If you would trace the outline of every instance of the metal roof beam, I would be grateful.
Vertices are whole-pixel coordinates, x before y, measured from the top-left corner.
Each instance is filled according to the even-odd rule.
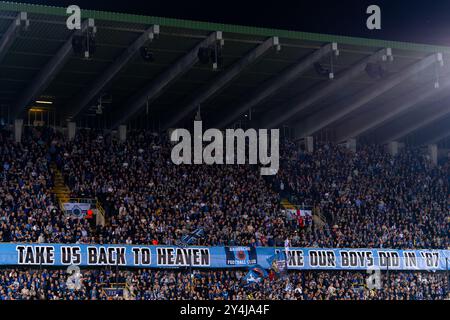
[[[430,98],[450,88],[450,79],[447,79],[443,84],[442,82],[439,89],[432,88],[432,85],[426,87],[411,94],[406,96],[402,95],[396,98],[388,104],[379,106],[365,112],[336,127],[336,141],[339,142],[348,140],[350,138],[356,137],[362,134],[378,127],[388,122],[389,121]]]
[[[421,71],[442,59],[442,55],[438,54],[434,54],[426,57],[417,62],[398,73],[394,74],[389,77],[378,82],[362,91],[349,101],[344,101],[343,103],[337,104],[316,113],[309,117],[298,125],[295,134],[296,138],[302,138],[312,134],[345,117],[401,83]]]
[[[415,113],[405,117],[399,118],[399,121],[395,121],[385,131],[384,129],[380,139],[382,144],[388,143],[390,141],[395,141],[399,140],[416,131],[450,114],[450,102],[446,101],[445,102],[439,101],[433,105],[422,108],[420,113]]]
[[[5,56],[17,37],[22,26],[22,23],[24,23],[25,27],[28,27],[29,23],[26,12],[19,12],[16,17],[11,23],[8,28],[2,36],[0,40],[0,61],[2,61]]]
[[[146,87],[131,98],[126,104],[126,111],[115,121],[111,127],[111,129],[116,129],[119,125],[124,124],[131,118],[148,102],[154,101],[159,96],[168,88],[173,81],[185,73],[198,62],[198,50],[202,47],[207,47],[217,41],[222,39],[222,32],[217,31],[212,33],[205,39],[199,43],[164,72],[151,81]]]
[[[12,117],[16,118],[26,111],[27,106],[30,102],[38,97],[48,86],[72,55],[72,38],[76,33],[85,32],[90,27],[94,27],[94,19],[87,19],[82,22],[80,30],[74,31],[67,41],[44,67],[34,79],[32,79],[31,84],[26,88],[24,92],[19,98],[13,109],[13,113]]]
[[[159,34],[159,25],[153,25],[139,36],[103,73],[90,85],[88,87],[84,92],[80,93],[78,99],[68,107],[68,115],[69,119],[75,119],[93,99],[95,99],[101,92],[112,80],[129,62],[139,50],[146,42],[153,39],[155,34]]]
[[[274,94],[280,89],[296,79],[316,62],[328,54],[333,50],[333,44],[329,44],[325,45],[308,56],[299,60],[293,67],[288,67],[285,71],[264,83],[261,87],[256,88],[247,99],[231,110],[225,110],[223,117],[218,118],[221,119],[213,126],[219,128],[223,128],[233,122],[246,112],[266,99]]]
[[[305,95],[301,94],[293,98],[284,106],[279,110],[275,110],[271,112],[261,120],[261,126],[265,128],[275,128],[292,119],[295,115],[316,103],[322,99],[339,90],[360,75],[365,69],[368,62],[378,60],[387,55],[390,49],[382,49],[363,59],[346,71],[340,76],[319,86],[312,94],[305,97]]]
[[[422,129],[421,133],[418,137],[418,141],[417,141],[419,145],[425,145],[434,144],[439,142],[450,136],[450,118],[448,117],[443,120],[438,122],[434,122],[433,124]]]
[[[243,70],[249,66],[266,53],[267,51],[275,46],[279,45],[278,37],[271,37],[266,40],[257,46],[240,59],[224,72],[217,76],[211,83],[206,85],[191,101],[191,102],[172,118],[163,126],[163,131],[175,125],[184,119],[199,106],[221,90],[240,74]]]

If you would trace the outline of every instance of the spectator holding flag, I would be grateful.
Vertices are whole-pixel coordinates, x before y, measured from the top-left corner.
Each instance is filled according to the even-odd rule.
[[[250,285],[255,283],[258,284],[265,280],[264,279],[268,277],[268,274],[266,270],[259,265],[254,265],[256,266],[251,267],[248,272],[243,278],[245,285]]]

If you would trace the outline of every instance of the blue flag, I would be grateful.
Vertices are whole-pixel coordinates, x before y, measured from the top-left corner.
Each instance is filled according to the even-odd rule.
[[[271,267],[272,270],[277,274],[282,274],[286,272],[287,270],[287,260],[286,253],[282,251],[280,251],[275,254],[267,259],[267,261]]]
[[[255,266],[251,268],[248,272],[243,278],[246,284],[250,284],[254,283],[258,284],[262,282],[264,278],[266,278],[268,275],[267,271],[264,269],[259,265],[255,265]]]
[[[185,235],[184,235],[179,243],[179,245],[184,246],[193,244],[199,240],[199,239],[204,237],[205,235],[204,229],[202,228],[198,228],[189,234]]]

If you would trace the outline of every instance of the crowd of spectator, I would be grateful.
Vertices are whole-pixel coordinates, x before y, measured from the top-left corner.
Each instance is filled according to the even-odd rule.
[[[199,227],[204,228],[206,236],[201,243],[211,245],[252,245],[265,246],[282,245],[291,230],[287,225],[286,217],[281,210],[279,196],[260,175],[256,168],[246,165],[234,166],[174,165],[170,159],[171,145],[166,138],[147,132],[131,133],[126,142],[122,143],[92,131],[85,131],[78,134],[74,141],[65,143],[62,153],[61,167],[67,182],[76,197],[98,197],[102,200],[110,223],[104,228],[99,228],[92,241],[104,243],[151,243],[155,241],[161,244],[174,244],[182,235]]]
[[[281,245],[289,237],[293,246],[414,248],[449,248],[450,219],[448,207],[449,175],[449,163],[436,167],[421,151],[407,149],[393,157],[380,146],[363,146],[355,153],[342,146],[322,144],[312,153],[301,151],[296,144],[287,141],[283,146],[280,172],[272,181],[284,186],[282,192],[261,176],[256,166],[243,165],[239,166],[174,165],[170,159],[171,146],[165,137],[149,132],[133,132],[124,144],[94,131],[79,132],[74,141],[65,143],[61,164],[67,182],[76,196],[98,197],[104,201],[111,223],[106,228],[100,229],[92,241],[131,243],[157,243],[172,244],[184,234],[200,226],[206,230],[205,245],[251,245],[266,246]],[[280,206],[280,195],[294,195],[298,202],[312,207],[326,218],[325,226],[300,224],[297,217],[285,213]]]
[[[306,153],[288,141],[283,148],[280,170],[275,179],[275,183],[281,185],[285,193],[289,192],[300,203],[312,206],[326,217],[327,223],[323,228],[314,228],[312,232],[295,234],[291,242],[298,246],[394,248],[400,249],[427,248],[450,248],[450,220],[449,207],[450,162],[444,162],[437,166],[432,164],[427,154],[418,149],[405,149],[393,157],[381,146],[360,146],[355,153],[345,147],[328,144],[317,145],[314,153]]]
[[[50,129],[27,128],[20,143],[14,143],[10,132],[3,131],[0,140],[1,156],[0,187],[0,241],[27,242],[161,244],[173,244],[185,234],[199,227],[204,228],[206,236],[200,244],[211,245],[233,245],[282,246],[287,237],[293,246],[403,248],[449,248],[450,219],[448,202],[450,167],[448,162],[435,167],[422,152],[407,149],[393,157],[378,146],[361,146],[356,153],[337,145],[317,145],[313,153],[304,152],[294,143],[286,141],[282,147],[280,169],[276,177],[267,179],[261,176],[257,167],[248,165],[223,166],[217,165],[174,165],[170,159],[171,145],[164,136],[145,131],[130,133],[126,143],[93,130],[79,130],[73,141],[67,141],[64,136]],[[106,211],[107,225],[91,228],[86,220],[67,216],[60,212],[51,189],[53,172],[50,165],[54,162],[62,173],[74,197],[97,197]],[[293,196],[297,203],[309,206],[324,217],[325,223],[300,223],[295,215],[286,213],[280,206],[280,194]]]
[[[0,300],[110,300],[119,299],[142,300],[370,300],[441,300],[449,298],[448,275],[444,273],[415,273],[393,272],[389,274],[384,273],[381,277],[381,284],[378,288],[369,286],[366,282],[367,273],[336,271],[331,272],[317,271],[290,272],[286,277],[275,279],[267,278],[259,284],[246,285],[243,279],[244,272],[231,270],[203,271],[169,271],[144,269],[136,270],[81,270],[79,286],[71,286],[72,282],[68,282],[69,276],[65,270],[50,270],[46,269],[34,270],[9,269],[0,271]]]
[[[184,235],[198,228],[204,228],[205,236],[198,244],[217,245],[283,246],[285,239],[290,239],[291,246],[314,247],[419,249],[448,249],[450,245],[449,187],[450,183],[450,161],[433,165],[427,155],[418,149],[404,149],[394,157],[379,146],[359,146],[355,153],[345,147],[331,144],[316,144],[314,152],[306,152],[293,142],[284,141],[281,150],[280,170],[275,177],[262,177],[257,166],[246,165],[220,166],[172,164],[170,156],[172,146],[165,136],[145,131],[129,132],[126,142],[119,141],[111,135],[93,130],[79,130],[72,142],[51,128],[26,128],[20,143],[14,142],[11,131],[2,130],[0,136],[0,242],[129,244],[174,244]],[[75,290],[66,288],[66,270],[24,270],[10,269],[0,270],[0,299],[114,299],[102,289],[113,281],[126,282],[130,297],[137,299],[338,299],[442,299],[448,296],[448,278],[442,273],[405,273],[393,272],[385,279],[382,290],[370,290],[363,285],[366,273],[352,272],[290,272],[288,278],[276,280],[267,279],[256,288],[242,285],[243,271],[194,271],[194,276],[186,271],[138,270],[83,270],[83,289]],[[74,197],[97,198],[106,211],[106,225],[91,226],[88,221],[62,213],[53,192],[54,170],[60,170]],[[284,210],[280,204],[282,198],[289,198],[293,203],[312,209],[323,221],[308,220],[306,224],[297,216]]]
[[[82,234],[88,232],[88,224],[83,220],[68,218],[59,211],[56,196],[52,193],[53,179],[53,173],[50,166],[52,159],[57,154],[56,133],[50,129],[39,129],[26,127],[21,143],[14,142],[12,132],[3,129],[0,134],[0,241],[7,242],[75,242],[80,239]]]

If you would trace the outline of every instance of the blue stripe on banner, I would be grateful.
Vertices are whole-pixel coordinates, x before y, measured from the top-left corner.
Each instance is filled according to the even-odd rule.
[[[271,268],[267,260],[283,248],[257,247],[255,251],[247,247],[203,247],[195,246],[187,247],[165,246],[121,245],[52,244],[28,244],[0,243],[0,265],[47,266],[66,266],[70,265],[89,266],[118,266],[156,268],[194,267],[199,268],[247,268],[257,264],[266,269]],[[289,248],[289,269],[314,270],[364,270],[368,269],[395,270],[446,270],[450,264],[450,250],[402,250],[380,249],[335,249],[313,248]],[[250,260],[250,252],[256,252]],[[230,259],[230,252],[233,252],[233,259]]]

